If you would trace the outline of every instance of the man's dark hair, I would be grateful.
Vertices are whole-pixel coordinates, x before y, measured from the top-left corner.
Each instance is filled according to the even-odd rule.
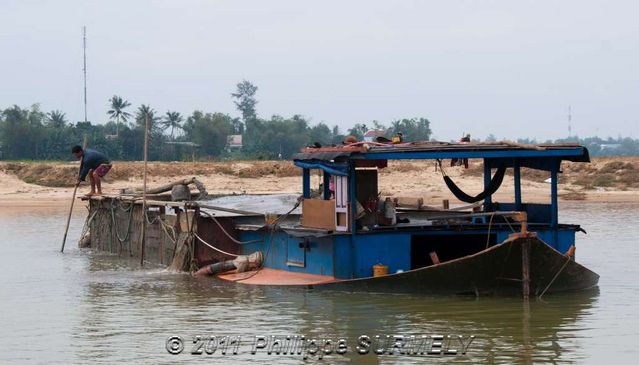
[[[78,145],[74,145],[76,146],[73,146],[71,151],[73,152],[71,153],[78,153],[82,151],[82,147]]]

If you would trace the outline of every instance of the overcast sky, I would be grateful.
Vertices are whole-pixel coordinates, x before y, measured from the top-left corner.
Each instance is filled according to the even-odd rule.
[[[146,102],[162,113],[172,109],[188,115],[195,109],[240,115],[229,96],[238,82],[245,78],[258,86],[258,116],[302,114],[314,123],[338,124],[344,130],[355,123],[376,120],[387,124],[395,118],[426,116],[437,139],[458,139],[464,131],[482,139],[491,133],[500,138],[531,137],[541,139],[566,137],[568,106],[572,106],[573,133],[582,136],[639,136],[637,104],[639,93],[639,2],[633,1],[315,1],[42,1],[2,0],[0,7],[0,109],[16,104],[25,107],[37,102],[45,110],[62,109],[72,121],[83,120],[82,77],[82,25],[88,26],[88,119],[101,124],[107,120],[108,99],[116,93],[136,106]]]

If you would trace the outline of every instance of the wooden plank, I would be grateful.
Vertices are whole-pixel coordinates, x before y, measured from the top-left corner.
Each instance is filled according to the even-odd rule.
[[[234,281],[241,280],[240,282],[244,284],[263,285],[311,285],[337,281],[334,277],[330,276],[292,272],[282,270],[267,268],[263,268],[257,272],[253,271],[241,273],[231,272],[218,275],[218,278],[229,281]]]
[[[259,216],[263,215],[262,213],[252,212],[247,211],[228,208],[206,204],[198,203],[198,205],[202,208],[220,211],[233,213],[241,215],[252,215]]]
[[[307,227],[325,229],[332,231],[335,230],[335,200],[305,199],[302,206],[302,214],[301,225]]]

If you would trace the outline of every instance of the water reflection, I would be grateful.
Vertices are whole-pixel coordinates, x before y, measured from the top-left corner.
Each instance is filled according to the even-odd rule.
[[[429,357],[410,358],[399,355],[356,355],[354,347],[359,335],[476,335],[467,355],[453,358],[455,363],[574,363],[631,362],[638,353],[633,343],[637,338],[636,304],[639,300],[639,251],[636,247],[637,228],[628,224],[639,219],[639,205],[598,205],[580,203],[562,207],[563,221],[581,223],[590,234],[578,237],[577,260],[601,275],[600,291],[547,295],[543,302],[532,300],[527,307],[520,298],[483,298],[361,294],[254,287],[166,272],[160,267],[140,268],[138,262],[103,253],[80,251],[71,243],[62,255],[59,248],[67,208],[3,215],[0,227],[0,266],[4,271],[0,278],[0,341],[6,350],[0,353],[0,363],[33,362],[65,363],[173,363],[190,361],[236,363],[305,363],[300,355],[249,355],[252,335],[302,335],[321,338],[346,338],[349,350],[345,356],[330,355],[323,361],[330,363],[401,364],[411,362],[450,362],[451,358]],[[190,342],[182,355],[167,354],[165,343],[166,337],[176,334],[188,339],[197,334],[240,335],[247,340],[240,355],[189,355]],[[84,217],[81,209],[71,223],[69,243],[78,238]]]
[[[548,296],[544,302],[532,300],[527,306],[520,298],[495,298],[439,297],[330,292],[295,289],[249,286],[165,272],[157,268],[140,270],[135,260],[124,261],[113,256],[93,253],[88,256],[85,289],[79,305],[78,322],[74,329],[75,338],[81,345],[76,352],[77,361],[125,361],[132,352],[138,355],[140,361],[154,363],[159,360],[192,359],[195,355],[188,354],[189,344],[186,353],[177,356],[167,355],[163,341],[173,333],[188,338],[196,334],[242,336],[244,341],[237,356],[209,355],[218,360],[244,362],[284,361],[292,363],[303,363],[302,356],[249,354],[253,337],[257,335],[303,335],[307,338],[326,339],[346,339],[348,350],[345,356],[332,354],[327,357],[331,363],[354,361],[368,363],[405,363],[409,355],[357,355],[355,349],[359,336],[412,335],[451,335],[476,336],[466,356],[455,356],[455,362],[468,363],[485,362],[570,362],[579,357],[579,346],[569,339],[586,317],[590,315],[599,295],[597,290],[577,294]],[[428,361],[447,361],[451,359],[430,355]]]

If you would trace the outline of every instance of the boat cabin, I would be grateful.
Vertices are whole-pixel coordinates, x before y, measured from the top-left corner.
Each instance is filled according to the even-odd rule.
[[[520,212],[524,212],[528,230],[536,232],[539,238],[564,255],[575,242],[575,232],[582,229],[576,224],[559,224],[557,185],[562,161],[589,162],[587,148],[579,145],[524,145],[508,143],[452,143],[430,142],[387,144],[360,142],[341,147],[307,148],[294,156],[294,164],[302,169],[303,196],[301,218],[292,217],[281,224],[281,230],[272,233],[266,242],[243,245],[242,252],[246,254],[260,250],[265,253],[265,267],[300,273],[329,276],[339,279],[365,278],[373,276],[374,266],[379,265],[387,267],[389,274],[410,271],[474,254],[505,241],[511,233],[519,231],[522,224]],[[389,160],[431,160],[442,168],[443,181],[457,198],[468,205],[460,208],[436,209],[418,204],[408,207],[391,197],[381,197],[378,185],[378,172],[387,167]],[[474,197],[464,192],[444,173],[452,160],[462,164],[469,160],[483,162],[484,191]],[[528,203],[522,200],[521,175],[522,167],[549,172],[548,203]],[[506,173],[512,173],[514,184],[514,196],[508,201],[496,201],[492,196],[499,188]],[[261,233],[257,230],[242,228],[241,219],[235,219],[243,241],[258,240]],[[311,173],[319,173],[322,177],[321,191],[314,191],[311,186]]]

